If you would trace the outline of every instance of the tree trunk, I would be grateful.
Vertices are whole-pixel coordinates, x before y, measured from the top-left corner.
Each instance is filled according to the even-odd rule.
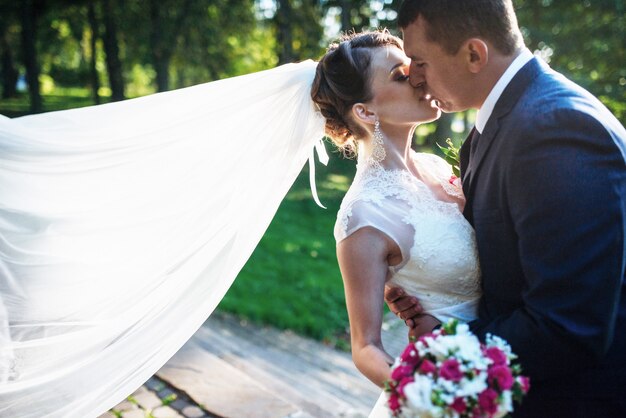
[[[181,30],[185,26],[191,11],[192,3],[196,0],[176,1],[176,14],[175,18],[169,17],[164,18],[162,11],[164,9],[165,3],[161,0],[150,0],[149,4],[150,22],[150,40],[152,63],[156,73],[156,77],[157,87],[160,92],[169,90],[170,86],[170,63],[176,41]]]
[[[532,12],[532,20],[531,27],[536,28],[541,27],[541,23],[542,5],[540,4],[540,0],[532,0],[531,4]],[[538,49],[538,45],[540,40],[538,37],[531,33],[531,42],[526,46],[532,51]]]
[[[17,96],[16,84],[18,79],[19,73],[15,68],[15,64],[9,43],[7,37],[6,28],[2,28],[2,33],[0,33],[0,49],[2,52],[0,58],[1,63],[0,72],[2,76],[2,98],[11,98]]]
[[[114,14],[114,7],[112,7],[113,0],[103,0],[103,18],[105,30],[103,39],[106,58],[107,69],[109,77],[109,82],[112,93],[112,100],[115,101],[123,100],[125,98],[124,91],[124,86],[122,66],[119,56],[119,49],[117,35],[117,29]]]
[[[277,32],[279,63],[280,64],[288,63],[294,61],[293,42],[293,38],[291,25],[293,12],[291,7],[290,0],[279,0],[276,15]]]
[[[34,0],[23,0],[21,10],[21,20],[22,26],[21,35],[22,41],[23,61],[26,68],[26,78],[28,85],[30,100],[30,111],[37,114],[43,110],[41,92],[40,94],[39,73],[39,68],[37,60],[36,43],[36,26],[37,10]]]
[[[97,40],[99,36],[98,22],[96,16],[94,1],[88,1],[88,19],[91,31],[91,39],[90,43],[91,53],[91,58],[89,63],[90,71],[90,82],[92,89],[92,93],[95,104],[100,104],[99,90],[100,86],[99,77],[97,69]]]
[[[160,5],[158,0],[150,0],[149,4],[150,14],[150,40],[152,61],[156,74],[156,78],[157,88],[160,93],[169,89],[169,60],[171,55],[164,44],[163,39],[163,24],[160,12]]]
[[[341,30],[346,33],[353,29],[352,18],[352,13],[353,5],[351,0],[340,0],[341,14]]]

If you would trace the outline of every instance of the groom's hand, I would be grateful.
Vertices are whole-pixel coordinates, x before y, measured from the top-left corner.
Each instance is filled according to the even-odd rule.
[[[422,308],[417,298],[412,296],[407,295],[404,289],[400,287],[391,285],[385,285],[384,299],[392,313],[404,321],[407,326],[412,329],[418,325],[417,321],[424,313]]]
[[[410,328],[408,333],[409,339],[414,338],[417,340],[420,337],[425,334],[431,333],[435,328],[441,325],[440,321],[431,315],[427,314],[423,314],[419,316],[414,318],[413,317],[414,327]]]

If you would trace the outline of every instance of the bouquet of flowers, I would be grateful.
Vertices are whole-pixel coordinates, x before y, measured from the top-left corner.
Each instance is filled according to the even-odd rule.
[[[441,328],[409,344],[392,368],[391,380],[386,383],[386,389],[389,409],[394,417],[413,418],[455,417],[464,418],[502,417],[513,410],[513,400],[520,402],[523,395],[528,392],[530,385],[529,379],[521,374],[520,366],[511,362],[516,358],[507,342],[499,337],[488,335],[485,344],[481,344],[477,337],[469,331],[468,325],[452,320]]]

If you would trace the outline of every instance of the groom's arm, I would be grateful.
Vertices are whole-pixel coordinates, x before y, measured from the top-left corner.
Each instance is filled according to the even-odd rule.
[[[588,116],[567,109],[552,115],[553,123],[536,126],[515,141],[516,148],[507,171],[504,190],[514,231],[517,236],[517,249],[525,281],[522,293],[523,305],[508,315],[470,323],[472,330],[481,336],[490,333],[506,338],[519,356],[526,372],[535,378],[547,378],[565,374],[593,363],[606,354],[613,341],[624,272],[626,217],[626,170],[624,160],[613,138],[599,122]]]

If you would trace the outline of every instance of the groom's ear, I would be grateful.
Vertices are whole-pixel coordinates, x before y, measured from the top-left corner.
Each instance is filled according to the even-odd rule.
[[[462,48],[465,54],[467,67],[470,72],[475,73],[479,73],[488,62],[489,58],[489,47],[484,41],[478,38],[470,38],[463,44]]]
[[[376,120],[376,114],[368,108],[368,106],[362,103],[357,103],[352,106],[352,112],[356,120],[362,123],[369,124],[373,125]]]

